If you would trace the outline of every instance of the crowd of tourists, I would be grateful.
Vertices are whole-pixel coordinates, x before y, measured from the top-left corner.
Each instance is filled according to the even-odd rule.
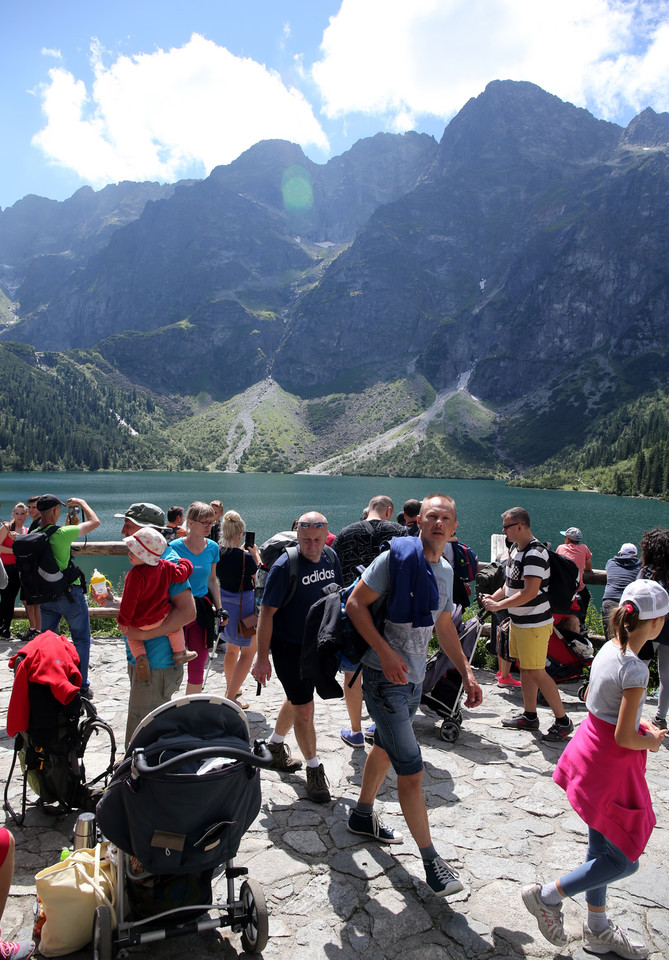
[[[307,796],[317,804],[331,801],[329,779],[319,756],[314,718],[316,680],[300,670],[309,611],[325,592],[334,595],[339,616],[339,587],[351,587],[345,612],[366,645],[359,663],[344,658],[340,665],[350,726],[341,731],[342,742],[356,749],[369,743],[358,801],[348,814],[348,830],[369,842],[402,844],[402,834],[382,824],[375,810],[375,799],[392,765],[402,814],[422,858],[427,886],[440,898],[463,890],[463,881],[434,845],[422,788],[423,760],[412,722],[420,702],[429,644],[434,636],[462,678],[465,707],[477,708],[483,696],[452,619],[457,601],[467,604],[469,591],[454,499],[438,493],[406,502],[395,520],[393,500],[383,495],[372,497],[361,517],[335,534],[322,513],[308,509],[282,534],[284,547],[269,569],[238,511],[225,509],[221,500],[192,502],[187,509],[136,502],[117,515],[130,566],[120,598],[109,589],[103,598],[105,606],[115,607],[125,641],[130,687],[125,742],[127,748],[141,719],[179,692],[187,668],[185,694],[201,693],[209,652],[215,643],[225,643],[225,696],[245,710],[244,684],[249,674],[262,686],[275,674],[285,693],[268,742],[273,768],[292,775],[305,764]],[[588,910],[583,929],[584,949],[632,958],[648,954],[606,915],[606,884],[634,873],[655,821],[644,774],[646,751],[657,752],[665,736],[669,689],[669,596],[669,530],[655,529],[643,535],[640,558],[635,545],[627,542],[606,564],[607,582],[602,609],[606,641],[591,666],[586,718],[576,732],[545,662],[554,619],[548,595],[551,573],[551,552],[533,535],[527,510],[515,506],[502,514],[504,583],[479,598],[484,609],[498,618],[509,617],[509,661],[497,674],[500,687],[515,683],[522,689],[523,713],[501,719],[505,728],[538,731],[537,698],[541,692],[555,718],[542,739],[567,744],[553,776],[588,827],[587,862],[548,884],[536,883],[523,888],[523,901],[545,938],[558,947],[566,944],[561,899],[585,891]],[[66,620],[79,661],[82,697],[94,696],[89,679],[90,625],[83,576],[71,559],[71,543],[97,528],[100,519],[84,500],[46,495],[15,505],[11,521],[0,524],[0,639],[10,639],[15,600],[20,588],[30,626],[21,638],[27,645]],[[582,631],[590,599],[583,575],[592,569],[592,555],[578,526],[561,531],[564,540],[556,552],[575,562],[579,581],[572,610],[560,617],[565,628]],[[21,576],[29,564],[30,533],[47,540],[65,584],[61,594],[44,601],[39,584]],[[653,724],[642,717],[651,659],[657,651],[660,682],[658,710]],[[0,832],[0,877],[8,872],[13,846]],[[29,945],[3,943],[3,957],[28,957]],[[301,757],[294,756],[286,740],[292,729]],[[521,680],[512,680],[508,666],[517,662]],[[636,816],[610,817],[611,806]],[[57,525],[64,507],[68,523]],[[370,718],[363,731],[364,706]],[[257,589],[262,569],[265,589]]]

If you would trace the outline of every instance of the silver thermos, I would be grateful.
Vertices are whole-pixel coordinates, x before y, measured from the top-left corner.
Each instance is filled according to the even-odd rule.
[[[74,836],[74,850],[85,848],[94,848],[97,842],[96,835],[96,827],[95,814],[86,812],[79,815],[76,822]]]

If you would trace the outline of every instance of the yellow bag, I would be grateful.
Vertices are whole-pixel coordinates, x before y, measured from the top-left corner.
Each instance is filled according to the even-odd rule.
[[[39,950],[44,957],[61,956],[81,949],[91,942],[95,910],[98,905],[105,904],[111,908],[113,928],[117,925],[114,907],[115,897],[115,867],[109,858],[109,843],[105,842],[94,847],[76,850],[66,859],[39,872],[35,877],[38,896],[42,902],[46,919],[42,928]]]

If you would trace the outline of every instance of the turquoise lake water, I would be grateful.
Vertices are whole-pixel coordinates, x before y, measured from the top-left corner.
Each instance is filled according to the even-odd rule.
[[[530,512],[533,533],[543,541],[561,542],[560,531],[573,524],[580,527],[593,554],[593,565],[600,569],[625,541],[638,543],[644,531],[656,526],[669,527],[669,503],[584,493],[507,488],[502,482],[442,479],[397,479],[287,475],[152,472],[96,473],[0,473],[0,518],[9,518],[14,502],[45,493],[53,493],[64,500],[69,496],[82,496],[97,513],[102,523],[90,540],[119,540],[122,521],[113,517],[136,501],[151,501],[165,509],[175,503],[187,507],[192,500],[222,499],[225,507],[238,510],[259,544],[280,529],[289,529],[294,519],[306,510],[317,509],[325,514],[333,531],[357,519],[372,495],[384,493],[394,498],[397,513],[406,499],[443,491],[456,499],[459,520],[458,535],[484,559],[490,558],[490,535],[501,531],[501,511],[520,504]],[[81,566],[89,576],[96,565],[115,583],[128,564],[120,558],[81,558]],[[595,599],[602,591],[593,589]]]

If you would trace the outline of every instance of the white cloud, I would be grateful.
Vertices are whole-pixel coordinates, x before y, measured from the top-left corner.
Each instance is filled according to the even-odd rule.
[[[51,57],[55,59],[62,60],[62,52],[58,49],[42,47],[40,52],[42,56]]]
[[[196,33],[182,48],[118,58],[109,67],[104,64],[106,54],[95,40],[91,45],[93,82],[89,93],[84,82],[60,66],[49,71],[49,82],[39,90],[48,124],[32,139],[53,162],[72,169],[81,177],[96,186],[119,179],[145,179],[174,180],[197,164],[208,173],[217,164],[228,163],[261,139],[282,138],[328,150],[327,138],[300,90],[286,87],[278,74],[250,58],[240,58]]]
[[[320,89],[326,116],[333,118],[356,112],[381,115],[390,129],[407,129],[420,114],[448,119],[492,79],[530,80],[561,98],[591,109],[596,115],[612,119],[631,115],[648,104],[659,110],[669,109],[669,0],[411,0],[344,0],[323,35],[321,59],[312,66],[313,77]]]

